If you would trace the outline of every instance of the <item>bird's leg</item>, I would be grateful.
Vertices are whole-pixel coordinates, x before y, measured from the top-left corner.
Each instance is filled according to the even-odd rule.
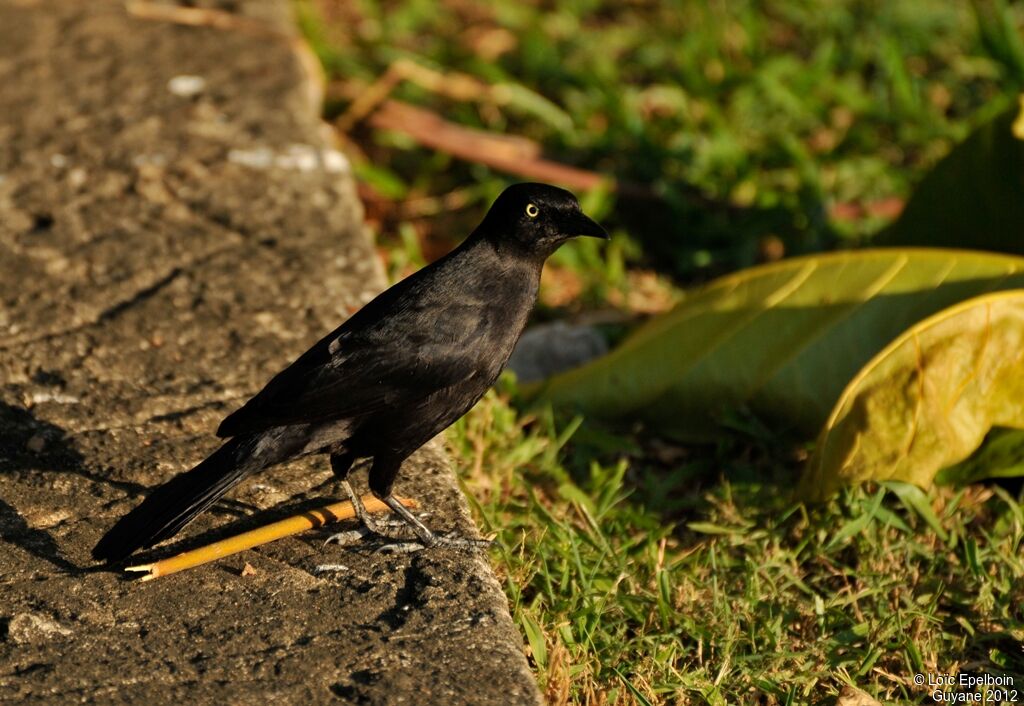
[[[398,539],[391,536],[389,531],[407,529],[409,525],[403,520],[374,520],[366,510],[359,495],[353,489],[347,478],[350,469],[355,459],[351,454],[331,454],[330,458],[332,470],[353,506],[355,513],[361,524],[359,529],[336,533],[327,538],[324,543],[336,543],[342,545],[348,545],[365,538],[367,534],[373,533],[391,539]]]
[[[334,543],[344,546],[353,544],[364,539],[371,534],[384,538],[390,543],[384,545],[385,549],[393,546],[396,550],[387,549],[387,551],[408,552],[422,549],[423,545],[407,542],[408,537],[395,536],[394,532],[407,534],[416,528],[403,518],[391,520],[375,520],[366,510],[359,495],[355,493],[350,484],[347,480],[341,480],[341,486],[346,492],[358,518],[362,526],[356,529],[336,533],[326,538],[325,543]],[[422,526],[421,522],[396,500],[394,501],[415,522]]]
[[[400,519],[376,519],[366,510],[361,498],[354,490],[346,479],[341,482],[342,487],[346,492],[355,509],[356,515],[364,527],[370,532],[388,538],[394,538],[390,536],[390,531],[409,531],[408,523]],[[409,511],[403,505],[403,510]]]
[[[403,459],[381,456],[375,457],[369,476],[370,491],[391,509],[400,518],[393,522],[387,522],[371,519],[360,498],[353,490],[347,479],[348,470],[352,461],[341,455],[337,456],[331,455],[333,469],[348,496],[363,527],[358,530],[339,533],[328,538],[327,542],[350,544],[363,538],[370,532],[390,541],[377,551],[389,553],[410,553],[429,547],[448,547],[460,549],[470,549],[490,546],[490,540],[466,538],[452,534],[440,535],[433,532],[417,517],[399,502],[390,492]],[[418,542],[410,542],[408,538],[395,536],[388,531],[396,528],[410,530],[416,535]]]
[[[440,535],[433,532],[428,528],[391,494],[381,500],[410,525],[421,543],[403,543],[386,545],[379,551],[393,553],[405,553],[419,550],[428,547],[447,547],[461,549],[487,548],[491,545],[491,540],[464,537],[453,534]]]
[[[393,496],[391,491],[404,457],[393,457],[379,456],[375,458],[369,474],[369,486],[372,493],[383,502],[415,532],[419,542],[403,542],[386,545],[379,551],[393,553],[406,553],[437,546],[465,549],[489,546],[491,541],[461,537],[453,534],[443,535],[435,534]]]

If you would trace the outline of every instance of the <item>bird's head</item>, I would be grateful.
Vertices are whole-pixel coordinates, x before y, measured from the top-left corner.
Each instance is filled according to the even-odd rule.
[[[547,257],[565,241],[578,236],[587,236],[605,239],[609,237],[605,230],[582,212],[578,201],[572,193],[563,189],[540,183],[521,183],[506,188],[493,204],[477,230],[478,234],[497,243],[515,246],[530,254]]]

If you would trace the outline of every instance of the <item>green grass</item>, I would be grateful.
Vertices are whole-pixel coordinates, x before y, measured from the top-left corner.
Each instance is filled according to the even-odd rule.
[[[570,438],[579,420],[558,426],[547,412],[536,418],[520,416],[498,394],[492,394],[448,433],[451,445],[462,462],[466,489],[484,528],[497,532],[499,549],[494,558],[544,691],[551,703],[829,703],[849,683],[885,701],[923,702],[926,692],[912,683],[915,673],[987,672],[1012,675],[1024,686],[1024,507],[999,486],[924,492],[903,484],[846,490],[825,506],[809,509],[792,501],[789,492],[799,467],[795,459],[779,459],[757,442],[731,442],[703,454],[583,429]]]
[[[535,140],[550,158],[642,185],[658,197],[642,204],[606,193],[582,194],[585,209],[613,230],[612,246],[571,243],[553,257],[542,285],[542,317],[619,308],[627,315],[669,306],[682,286],[770,257],[865,242],[886,219],[869,206],[905,199],[914,184],[955,143],[1024,88],[1024,4],[993,0],[826,0],[662,2],[586,0],[554,3],[402,0],[298,0],[299,18],[331,81],[326,116],[336,118],[399,58],[503,87],[504,98],[454,99],[406,81],[392,95],[463,125]],[[506,394],[492,393],[448,433],[477,519],[499,537],[493,556],[542,688],[552,703],[834,703],[839,690],[851,683],[885,701],[931,703],[913,675],[984,671],[1013,675],[1024,696],[1024,515],[1020,497],[993,485],[923,492],[899,484],[848,489],[823,506],[806,508],[789,497],[807,449],[788,447],[754,428],[734,432],[714,448],[679,447],[644,433],[514,410]],[[363,121],[345,137],[393,277],[403,276],[450,247],[475,225],[489,201],[515,177],[424,149],[400,134],[373,130]]]

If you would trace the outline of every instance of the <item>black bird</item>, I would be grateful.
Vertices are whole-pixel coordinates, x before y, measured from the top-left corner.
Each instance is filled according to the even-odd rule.
[[[93,549],[95,559],[115,561],[171,537],[249,474],[296,457],[320,453],[329,453],[332,470],[353,502],[360,519],[368,529],[378,532],[346,478],[355,459],[372,458],[368,488],[411,527],[422,545],[473,546],[480,541],[434,534],[392,496],[392,488],[404,459],[468,411],[497,379],[521,334],[536,299],[543,263],[560,245],[575,236],[609,237],[602,227],[582,213],[578,201],[570,192],[544,184],[527,183],[511,186],[502,193],[469,238],[449,254],[383,292],[272,379],[265,388],[221,423],[216,435],[229,440],[197,466],[154,490],[141,504],[118,521]]]

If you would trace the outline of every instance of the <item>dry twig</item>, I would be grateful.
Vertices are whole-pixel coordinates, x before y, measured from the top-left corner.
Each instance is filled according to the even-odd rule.
[[[465,160],[486,165],[495,169],[537,180],[557,183],[584,191],[604,186],[618,193],[641,199],[654,198],[653,193],[641,186],[622,182],[596,172],[573,167],[539,157],[539,147],[527,138],[499,135],[481,130],[468,128],[444,119],[436,113],[395,100],[387,100],[370,116],[369,123],[375,128],[402,132],[424,146],[444,152]]]

